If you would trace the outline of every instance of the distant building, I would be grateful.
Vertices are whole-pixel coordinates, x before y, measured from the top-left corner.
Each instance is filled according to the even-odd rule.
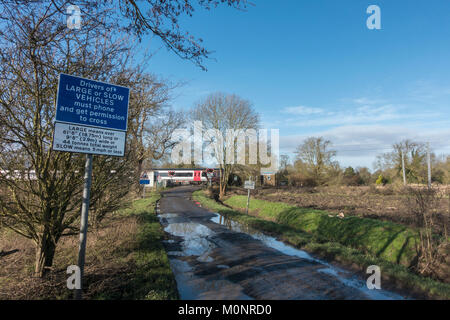
[[[260,180],[261,178],[261,185],[264,186],[264,185],[269,186],[276,186],[276,172],[270,172],[264,171],[263,167],[261,170]]]

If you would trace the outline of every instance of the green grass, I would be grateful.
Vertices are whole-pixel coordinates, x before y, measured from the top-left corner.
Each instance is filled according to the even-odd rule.
[[[125,299],[129,300],[133,299],[158,300],[171,300],[178,299],[178,295],[175,278],[170,267],[169,260],[162,244],[164,237],[164,233],[158,219],[155,214],[155,203],[162,197],[157,192],[150,194],[148,198],[137,200],[133,202],[131,208],[125,209],[118,213],[119,215],[134,216],[138,219],[139,231],[136,237],[136,244],[133,252],[132,252],[134,260],[133,273],[127,276],[130,280],[121,286],[120,292],[115,292],[111,293],[105,292],[95,298],[100,299]]]
[[[277,222],[311,234],[316,237],[328,241],[337,242],[345,246],[357,249],[382,258],[388,261],[402,264],[409,267],[413,262],[417,255],[416,246],[418,242],[417,232],[404,226],[390,222],[358,217],[346,217],[342,219],[336,217],[325,211],[296,207],[285,203],[268,201],[256,199],[251,199],[249,210],[257,212],[259,217],[273,219]],[[236,209],[242,209],[246,208],[247,196],[232,196],[223,203]]]
[[[258,215],[262,217],[271,219],[275,218],[276,219],[280,212],[291,208],[291,206],[287,204],[283,203],[279,203],[271,202],[266,201],[257,199],[251,199],[249,207],[249,211],[258,211]],[[246,208],[247,202],[247,196],[232,196],[224,202],[231,207],[242,208],[242,209]]]
[[[375,254],[360,246],[351,244],[360,244],[359,239],[364,237],[364,232],[368,232],[367,238],[362,243],[366,245],[372,240],[378,243],[384,242],[386,233],[393,235],[412,231],[403,229],[405,228],[383,224],[376,224],[370,219],[359,219],[363,221],[352,219],[347,223],[347,219],[331,218],[323,211],[298,208],[290,206],[284,203],[270,203],[265,207],[265,200],[250,200],[250,210],[258,211],[259,217],[248,215],[220,204],[206,196],[202,190],[193,193],[193,199],[209,209],[268,234],[272,235],[285,242],[294,246],[316,254],[326,259],[355,267],[364,272],[369,265],[377,265],[381,268],[383,279],[387,279],[397,287],[406,289],[410,292],[432,298],[450,299],[450,285],[428,278],[417,275],[396,261],[390,261],[387,254]],[[229,206],[242,209],[246,206],[246,197],[234,196],[224,202]],[[392,248],[396,248],[397,244],[392,240]],[[368,248],[378,248],[374,244]],[[381,236],[381,241],[376,237]],[[268,208],[274,211],[270,213]],[[335,227],[339,230],[331,230]],[[349,235],[344,234],[349,231]]]

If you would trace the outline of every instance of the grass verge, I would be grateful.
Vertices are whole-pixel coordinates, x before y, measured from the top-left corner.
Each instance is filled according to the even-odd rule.
[[[352,217],[339,218],[325,211],[298,207],[279,202],[274,202],[256,199],[251,199],[249,211],[257,211],[259,217],[272,219],[277,222],[311,234],[318,238],[328,241],[336,242],[348,247],[354,248],[376,256],[388,261],[401,264],[408,267],[412,265],[417,256],[417,252],[416,247],[419,241],[415,231],[402,225],[390,222],[352,216]],[[246,208],[247,196],[232,196],[223,203],[234,208],[242,209]]]
[[[178,299],[178,294],[175,279],[171,270],[168,258],[161,242],[165,235],[154,211],[155,203],[161,196],[157,193],[149,193],[145,199],[133,201],[129,207],[106,216],[99,227],[88,229],[83,299],[146,299],[157,300]],[[5,229],[0,234],[0,249],[10,254],[0,255],[0,300],[7,299],[23,300],[58,299],[73,299],[73,291],[66,288],[66,281],[68,276],[66,272],[68,266],[76,264],[79,240],[77,234],[62,237],[58,244],[52,269],[45,278],[33,278],[34,247],[31,241]]]
[[[119,215],[127,217],[136,217],[138,224],[138,230],[136,237],[135,246],[132,255],[134,266],[133,273],[129,275],[129,281],[123,284],[120,291],[107,292],[103,292],[93,298],[101,299],[166,300],[178,299],[178,295],[175,278],[170,267],[170,263],[162,243],[164,237],[164,233],[155,212],[155,203],[161,198],[161,194],[154,192],[147,198],[134,201],[131,208],[123,210]]]
[[[330,261],[334,261],[364,273],[367,267],[371,265],[377,265],[381,268],[383,283],[388,283],[390,287],[400,290],[421,298],[450,299],[450,285],[428,278],[417,275],[404,266],[375,255],[365,250],[350,247],[338,242],[334,238],[326,239],[322,234],[315,232],[310,233],[295,225],[295,222],[300,222],[300,226],[309,225],[311,223],[302,221],[302,217],[307,218],[311,216],[301,214],[293,218],[288,215],[286,217],[282,216],[283,212],[291,209],[289,205],[284,204],[272,203],[264,208],[257,200],[251,200],[250,210],[258,211],[259,217],[247,215],[223,205],[206,196],[203,190],[193,192],[193,199],[200,202],[202,206],[268,234],[275,236],[279,239],[294,246],[315,254]],[[228,206],[235,205],[241,209],[241,198],[225,201]],[[326,213],[318,211],[320,216]]]

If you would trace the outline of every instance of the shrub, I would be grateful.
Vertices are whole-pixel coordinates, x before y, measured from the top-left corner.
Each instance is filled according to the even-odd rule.
[[[317,186],[317,182],[314,178],[308,177],[302,174],[298,173],[296,174],[290,174],[288,177],[289,185],[299,187],[313,187]]]
[[[387,178],[386,179],[383,175],[379,175],[376,181],[376,184],[379,185],[383,185],[383,186],[387,184],[389,182]]]
[[[448,248],[449,242],[445,225],[444,228],[443,237],[433,234],[433,228],[437,221],[438,210],[441,196],[437,189],[425,187],[405,187],[406,201],[406,205],[420,227],[419,232],[420,247],[419,248],[419,257],[417,267],[419,273],[428,275],[432,274],[436,274],[436,269],[443,263],[445,263],[445,248]]]

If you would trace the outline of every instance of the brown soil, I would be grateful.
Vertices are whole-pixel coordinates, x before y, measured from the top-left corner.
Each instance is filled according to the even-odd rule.
[[[334,213],[344,213],[344,215],[357,216],[384,220],[402,224],[413,227],[418,227],[418,223],[415,217],[410,213],[405,196],[391,187],[331,187],[303,188],[282,187],[278,188],[265,188],[252,191],[252,196],[258,199],[273,201],[283,202],[302,207],[324,210]],[[450,191],[446,190],[441,190],[443,195],[436,213],[435,220],[436,222],[434,227],[436,232],[443,233],[450,226],[449,199],[446,195]],[[235,194],[246,195],[247,191],[240,188],[234,188],[230,190],[229,195]]]

